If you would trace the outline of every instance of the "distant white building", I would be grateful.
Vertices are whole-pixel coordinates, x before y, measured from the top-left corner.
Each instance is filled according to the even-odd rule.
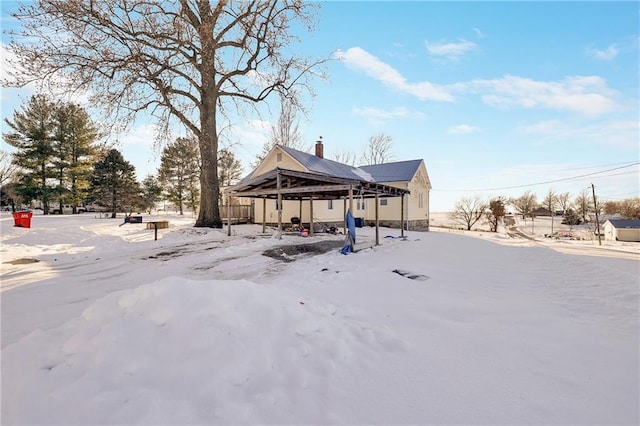
[[[605,241],[617,241],[640,242],[640,219],[609,219],[605,221],[603,234],[604,234]]]

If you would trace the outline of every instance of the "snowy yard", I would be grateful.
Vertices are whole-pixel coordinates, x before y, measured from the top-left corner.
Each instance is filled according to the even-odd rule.
[[[639,424],[639,316],[640,244],[598,246],[597,241],[531,240],[509,238],[506,234],[469,233],[439,229],[426,233],[408,231],[404,241],[397,230],[381,228],[381,245],[373,248],[374,228],[358,228],[357,253],[342,255],[337,247],[344,237],[322,234],[309,239],[287,234],[282,240],[261,234],[261,225],[235,225],[229,238],[224,230],[193,228],[193,217],[153,216],[170,222],[169,229],[158,230],[158,241],[144,223],[120,225],[123,219],[104,219],[89,213],[73,216],[34,216],[31,229],[15,228],[10,213],[1,213],[2,424],[598,424]],[[330,251],[282,250],[278,247],[322,242]],[[280,250],[280,256],[263,256],[266,250]]]

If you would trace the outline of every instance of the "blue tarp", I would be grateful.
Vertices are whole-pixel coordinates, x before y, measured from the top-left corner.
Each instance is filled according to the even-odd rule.
[[[354,251],[354,246],[356,239],[355,224],[355,220],[349,208],[345,217],[347,226],[347,235],[345,240],[345,244],[341,250],[341,253],[346,255],[350,252]]]

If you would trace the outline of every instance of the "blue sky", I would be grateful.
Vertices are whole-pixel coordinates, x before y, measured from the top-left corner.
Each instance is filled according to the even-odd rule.
[[[424,159],[432,182],[431,211],[447,211],[462,197],[518,196],[529,190],[537,193],[540,202],[549,189],[575,196],[593,183],[600,198],[619,200],[640,195],[639,64],[639,2],[343,2],[333,1],[322,4],[316,32],[306,35],[298,48],[304,54],[335,57],[326,67],[328,80],[315,82],[316,97],[309,102],[307,116],[300,119],[302,138],[311,146],[322,134],[327,159],[344,150],[361,153],[370,137],[383,132],[393,138],[393,160]],[[156,171],[159,154],[153,147],[153,132],[143,118],[129,133],[118,136],[124,157],[135,165],[140,177]],[[235,149],[246,170],[268,137],[268,121],[277,119],[277,106],[272,114],[239,119],[234,130]],[[2,89],[2,118],[10,117],[28,90]],[[2,21],[6,26],[8,4],[3,2]]]

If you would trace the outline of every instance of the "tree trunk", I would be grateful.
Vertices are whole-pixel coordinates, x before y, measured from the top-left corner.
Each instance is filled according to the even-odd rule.
[[[214,78],[216,74],[214,66],[215,48],[212,37],[213,27],[211,16],[198,28],[202,44],[202,69],[200,74],[202,78],[201,88],[200,123],[199,145],[202,167],[200,176],[201,192],[201,200],[199,214],[195,224],[196,227],[222,228],[219,205],[219,189],[217,157],[218,152],[217,113],[218,91]]]

